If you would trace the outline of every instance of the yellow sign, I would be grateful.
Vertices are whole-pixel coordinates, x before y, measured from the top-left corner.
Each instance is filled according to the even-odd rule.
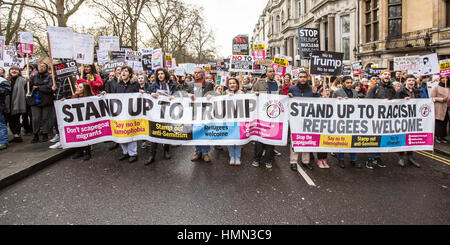
[[[149,134],[149,121],[147,120],[140,119],[138,120],[134,120],[118,121],[112,120],[111,122],[112,136],[114,136],[120,138],[125,138],[134,136],[143,135],[148,136]]]
[[[265,44],[254,44],[253,46],[253,50],[265,50]]]
[[[321,135],[320,143],[320,147],[342,148],[351,148],[352,138],[352,136],[344,136],[326,135]]]
[[[279,57],[275,57],[274,60],[273,64],[279,65],[280,66],[287,67],[288,65],[288,61],[289,60],[285,59]]]
[[[450,61],[448,62],[440,63],[440,69],[441,71],[445,70],[450,69]]]

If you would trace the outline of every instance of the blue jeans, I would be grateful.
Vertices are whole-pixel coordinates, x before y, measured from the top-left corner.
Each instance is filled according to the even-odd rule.
[[[197,153],[199,152],[203,154],[201,155],[205,155],[209,154],[211,147],[209,146],[195,146],[195,152]]]
[[[5,122],[5,118],[3,113],[4,112],[0,111],[0,144],[4,144],[8,143],[8,132],[7,127]]]
[[[241,156],[241,154],[242,146],[235,145],[233,146],[228,146],[228,149],[230,158],[240,158]]]
[[[350,160],[353,161],[357,161],[357,157],[356,153],[349,153],[350,157]],[[344,153],[337,153],[337,156],[338,160],[344,160]]]
[[[368,158],[369,160],[373,160],[377,158],[380,158],[381,156],[381,154],[379,153],[368,153]]]

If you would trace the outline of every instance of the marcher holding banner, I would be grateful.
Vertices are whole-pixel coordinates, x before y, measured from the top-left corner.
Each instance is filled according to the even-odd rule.
[[[31,97],[27,98],[27,103],[31,106],[32,116],[33,133],[34,135],[32,143],[39,143],[39,135],[42,121],[42,136],[43,134],[42,142],[47,142],[48,138],[50,119],[51,113],[53,106],[53,83],[51,77],[51,75],[48,71],[48,65],[44,63],[40,63],[38,67],[38,73],[33,76],[29,78],[30,82],[30,88],[32,88]]]
[[[187,92],[192,101],[195,101],[195,97],[206,97],[210,98],[212,96],[208,93],[214,93],[214,84],[209,82],[205,81],[204,74],[204,70],[198,66],[194,71],[194,82],[189,83],[187,86]],[[202,158],[206,163],[211,161],[209,154],[211,147],[208,145],[204,146],[195,146],[195,153],[191,161],[196,161]]]
[[[396,93],[395,99],[404,99],[408,100],[414,98],[423,98],[423,97],[419,89],[416,88],[416,78],[415,76],[410,74],[405,77],[405,81],[404,86],[402,86],[400,90]],[[400,152],[399,154],[400,158],[398,163],[401,167],[405,167],[406,163],[409,163],[413,165],[418,168],[420,168],[420,164],[415,160],[412,158],[413,152],[414,151],[409,151],[407,152]]]
[[[238,145],[231,145],[233,146],[228,146],[229,156],[230,156],[230,160],[229,164],[232,166],[240,166],[241,164],[241,155],[242,147],[244,146]],[[239,88],[239,83],[237,79],[233,78],[228,80],[228,88],[229,88],[225,93],[230,96],[233,96],[239,94],[243,94],[243,93]]]
[[[78,80],[77,79],[77,84],[84,82],[89,84],[93,94],[95,95],[99,95],[100,94],[100,90],[103,86],[103,82],[101,78],[97,73],[97,71],[94,65],[85,65],[84,68],[84,73],[82,78]]]
[[[114,93],[139,93],[139,84],[132,79],[134,72],[132,68],[127,66],[122,68],[121,76],[119,81],[115,89]],[[120,161],[124,161],[122,160],[128,159],[129,163],[136,162],[138,160],[137,143],[136,141],[129,143],[121,143],[120,145],[122,149],[123,153],[119,160]],[[101,94],[105,96],[106,92],[103,92]]]
[[[369,90],[368,94],[368,98],[377,99],[386,99],[390,100],[394,98],[396,93],[394,88],[391,82],[391,74],[389,70],[383,70],[380,75],[381,81],[377,84],[372,86]],[[385,168],[386,166],[381,160],[381,155],[378,153],[368,153],[368,160],[365,166],[370,169],[374,169],[374,165],[377,165],[382,168]]]
[[[11,86],[12,93],[6,97],[6,110],[5,110],[9,127],[14,137],[10,142],[14,142],[18,143],[23,142],[21,135],[21,126],[20,119],[23,113],[26,113],[27,109],[26,104],[26,79],[22,75],[20,68],[17,66],[13,66],[9,69],[9,73],[7,79]]]
[[[358,98],[358,92],[354,89],[353,88],[353,79],[349,76],[345,76],[343,79],[343,87],[337,90],[333,93],[333,98],[344,99],[353,99]],[[357,167],[357,168],[361,168],[361,164],[357,161],[357,157],[356,153],[349,153],[350,157],[351,165]],[[338,163],[338,164],[341,168],[345,168],[344,157],[344,153],[337,153]]]
[[[76,85],[76,90],[72,98],[82,98],[86,97],[93,96],[92,91],[89,84],[84,82],[83,82]],[[83,147],[77,148],[75,155],[71,158],[74,160],[83,157],[83,161],[89,161],[91,158],[91,145]],[[61,100],[65,100],[63,97]]]
[[[308,73],[305,71],[300,71],[297,83],[289,88],[288,96],[291,98],[296,97],[321,97],[318,93],[318,87],[313,87],[308,84]],[[292,171],[297,171],[297,166],[299,153],[294,151],[292,146],[291,148],[290,155],[290,163]],[[310,152],[302,152],[301,162],[304,167],[310,170],[314,169],[313,168],[310,163]],[[319,168],[330,168],[325,161],[318,161]],[[323,157],[319,157],[320,160],[323,160]]]
[[[436,119],[435,129],[436,143],[449,143],[445,138],[447,135],[447,129],[446,127],[449,120],[449,116],[447,112],[448,101],[450,96],[448,85],[448,80],[446,76],[441,76],[439,85],[434,87],[430,95],[434,103],[435,109],[435,121]]]
[[[282,90],[281,88],[274,79],[275,77],[275,71],[273,67],[268,67],[266,71],[266,79],[261,79],[256,82],[253,87],[253,91],[258,97],[260,93],[280,94]],[[274,153],[274,146],[261,143],[262,142],[255,142],[254,159],[252,165],[255,167],[259,167],[260,163],[264,150],[265,150],[265,154],[264,159],[266,168],[271,169],[272,167],[272,161]]]
[[[155,73],[157,78],[155,82],[151,84],[146,92],[156,99],[160,96],[166,96],[170,100],[172,100],[174,95],[178,92],[177,86],[174,81],[170,80],[170,76],[167,70],[163,68],[158,68]],[[149,159],[145,163],[145,165],[150,165],[155,161],[157,148],[158,148],[158,144],[151,141],[150,146],[150,155]],[[163,153],[164,159],[168,160],[171,159],[170,152],[170,144],[163,144]]]

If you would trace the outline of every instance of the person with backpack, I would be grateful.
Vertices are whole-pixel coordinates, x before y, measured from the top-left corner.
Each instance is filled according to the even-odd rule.
[[[31,143],[39,143],[39,134],[42,128],[42,137],[43,135],[41,142],[48,142],[48,135],[50,127],[50,119],[53,108],[53,89],[57,90],[53,86],[51,75],[48,71],[48,66],[45,62],[38,65],[38,73],[37,73],[26,80],[30,82],[30,88],[32,89],[31,96],[26,96],[27,103],[31,106],[32,116],[32,125],[34,137]],[[43,126],[41,128],[41,121]]]

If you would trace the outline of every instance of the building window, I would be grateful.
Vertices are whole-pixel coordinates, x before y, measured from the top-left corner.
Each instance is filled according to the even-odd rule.
[[[276,20],[276,26],[277,30],[276,28],[276,33],[280,33],[281,31],[281,20],[279,15],[277,15]]]
[[[304,0],[298,0],[298,5],[297,3],[298,7],[298,18],[302,17],[301,16],[302,11],[301,13],[302,10],[302,1]]]
[[[400,0],[388,0],[388,32],[389,30],[388,37],[391,38],[400,38],[402,35],[402,1]]]
[[[446,0],[446,26],[449,27],[450,27],[450,0]]]
[[[342,37],[341,46],[341,52],[345,53],[344,54],[344,60],[350,60],[350,19],[349,15],[347,15],[341,17],[341,39]]]
[[[325,43],[324,48],[325,46],[325,51],[328,51],[328,45],[329,37],[328,28],[329,30],[328,26],[328,22],[325,22],[324,25],[324,32],[325,36],[324,34]]]
[[[379,40],[379,0],[366,0],[365,3],[364,7],[365,7],[364,13],[365,19],[365,29],[366,37],[365,35],[366,42],[377,41]]]

